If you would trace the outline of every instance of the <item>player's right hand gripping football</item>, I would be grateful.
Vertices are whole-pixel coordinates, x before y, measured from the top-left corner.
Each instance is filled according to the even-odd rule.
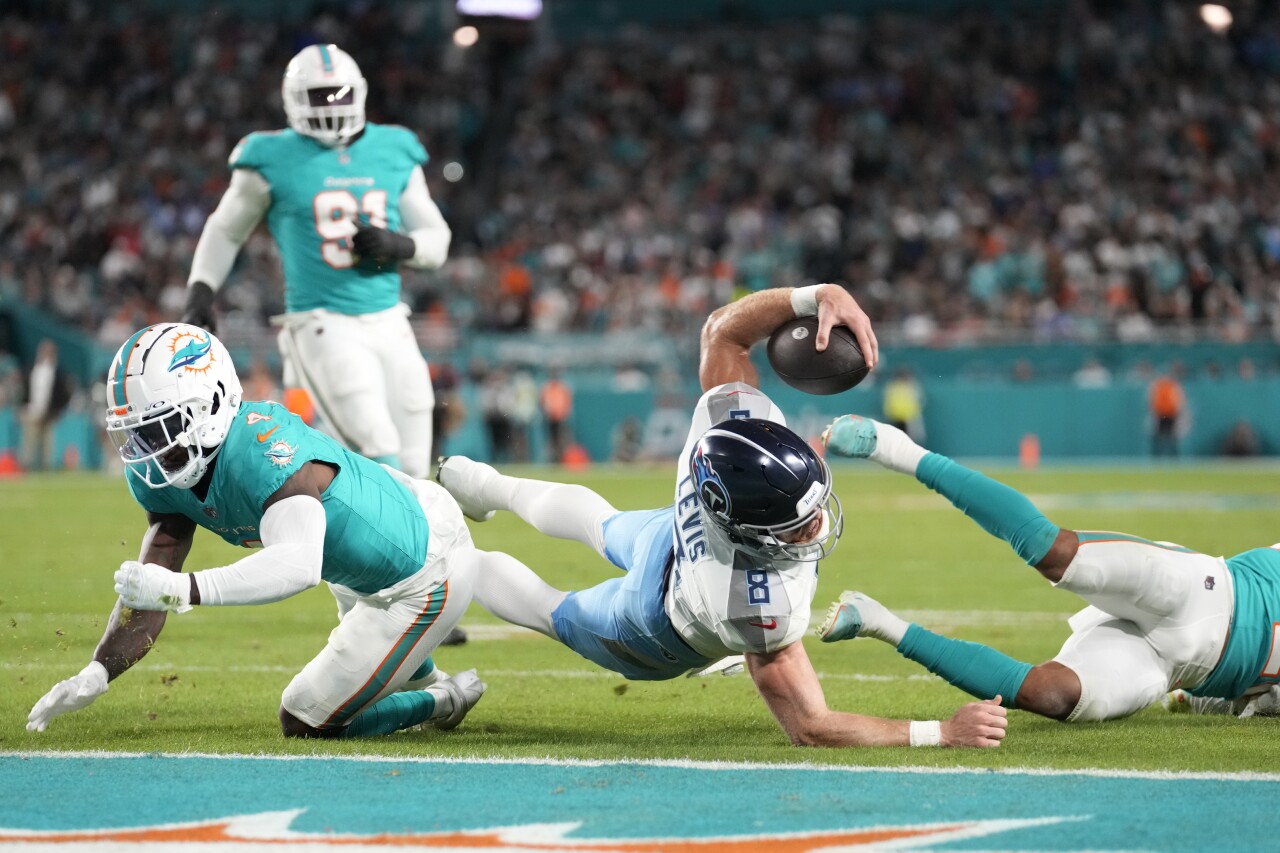
[[[815,337],[815,346],[820,352],[826,348],[831,329],[836,326],[845,326],[853,333],[868,367],[874,369],[878,361],[878,342],[868,316],[844,287],[834,284],[825,284],[819,291],[818,300],[819,310],[818,315],[819,327]]]
[[[108,690],[108,673],[99,661],[93,661],[75,676],[57,683],[35,704],[29,714],[26,729],[32,732],[44,732],[52,719],[63,714],[79,710],[90,704]]]
[[[1000,704],[1001,696],[993,699],[970,703],[963,706],[948,720],[942,723],[942,745],[952,747],[998,747],[1007,732],[1007,710]]]

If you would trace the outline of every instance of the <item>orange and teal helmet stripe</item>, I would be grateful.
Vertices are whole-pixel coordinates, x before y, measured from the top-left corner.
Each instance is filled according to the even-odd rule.
[[[326,74],[333,74],[334,68],[332,58],[328,50],[328,46],[324,44],[318,45],[321,56],[323,68]]]
[[[112,384],[115,407],[127,407],[126,385],[127,369],[139,340],[153,327],[147,327],[135,333],[122,347],[113,372]]]

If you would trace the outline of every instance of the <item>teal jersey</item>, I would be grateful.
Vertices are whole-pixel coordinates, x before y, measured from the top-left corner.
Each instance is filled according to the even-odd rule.
[[[253,133],[242,139],[229,157],[230,167],[254,169],[269,182],[271,197],[266,219],[282,256],[287,311],[300,312],[321,308],[348,315],[371,313],[391,308],[400,301],[401,278],[397,268],[379,269],[370,261],[357,259],[350,250],[351,222],[358,220],[395,231],[401,230],[399,202],[413,171],[429,159],[414,133],[403,127],[367,123],[362,135],[347,148],[330,148],[292,130]]]
[[[327,521],[321,578],[363,593],[375,593],[417,573],[425,564],[429,533],[427,520],[416,497],[379,465],[347,449],[274,402],[243,402],[216,459],[207,498],[201,501],[192,490],[171,488],[151,489],[130,473],[125,475],[136,502],[150,512],[183,515],[234,545],[261,547],[259,527],[265,501],[308,461],[328,462],[339,471],[321,498]]]
[[[1280,683],[1280,551],[1273,548],[1257,548],[1226,559],[1234,587],[1234,607],[1227,645],[1217,666],[1203,683],[1188,692],[1194,695],[1234,699],[1254,685]]]

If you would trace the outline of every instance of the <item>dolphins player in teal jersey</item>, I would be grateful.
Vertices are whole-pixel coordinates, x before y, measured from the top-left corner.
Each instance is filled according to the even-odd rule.
[[[214,330],[214,295],[225,281],[241,247],[264,216],[281,253],[287,313],[276,319],[287,382],[306,388],[327,428],[352,450],[420,479],[430,475],[434,397],[428,369],[408,320],[409,309],[401,301],[400,263],[421,268],[438,268],[446,259],[452,233],[428,192],[422,167],[429,158],[413,131],[365,121],[366,81],[354,59],[333,44],[304,47],[288,64],[281,86],[288,129],[248,134],[230,153],[231,183],[206,224],[194,254],[183,321]]]
[[[826,642],[869,636],[891,644],[902,654],[978,698],[1004,696],[1005,705],[1067,722],[1115,719],[1138,712],[1177,690],[1193,710],[1232,711],[1244,715],[1275,713],[1280,669],[1280,545],[1249,550],[1224,560],[1166,542],[1155,542],[1124,533],[1068,530],[1053,524],[1022,494],[944,456],[924,450],[896,427],[848,414],[834,421],[823,436],[829,454],[872,460],[889,469],[912,476],[946,498],[988,532],[1008,542],[1018,555],[1056,587],[1078,594],[1090,605],[1069,619],[1072,632],[1055,659],[1033,666],[980,644],[947,638],[902,620],[873,598],[847,591],[831,607],[817,634]],[[1231,701],[1202,703],[1196,699],[1213,697]]]
[[[786,427],[781,410],[757,388],[758,376],[748,354],[752,346],[797,314],[820,318],[814,344],[824,348],[833,325],[849,326],[874,365],[876,342],[866,315],[842,286],[826,284],[799,288],[775,288],[752,294],[713,313],[703,328],[700,373],[704,394],[693,411],[687,442],[675,468],[673,504],[654,510],[618,511],[601,496],[582,486],[507,476],[488,465],[457,456],[445,458],[436,476],[469,516],[481,521],[499,510],[511,511],[546,535],[582,542],[625,573],[583,590],[568,592],[553,588],[517,559],[497,551],[485,554],[478,574],[476,601],[502,619],[542,632],[597,664],[631,679],[664,680],[743,659],[759,694],[793,744],[809,746],[924,746],[997,747],[1005,735],[1006,712],[994,702],[972,702],[945,721],[893,720],[832,710],[801,640],[808,629],[818,563],[837,544],[843,521],[829,468],[801,436]]]
[[[54,686],[30,711],[27,729],[41,732],[55,716],[85,707],[150,650],[170,612],[184,613],[193,607],[274,603],[326,580],[338,603],[339,621],[321,652],[294,677],[283,693],[279,716],[286,737],[345,737],[383,734],[425,723],[448,729],[458,724],[486,689],[473,669],[449,678],[433,667],[431,653],[463,614],[472,598],[477,553],[458,505],[437,483],[417,480],[352,452],[275,403],[241,401],[241,384],[225,347],[208,331],[184,323],[149,326],[130,337],[115,356],[108,377],[107,429],[125,464],[128,490],[146,512],[149,526],[138,559],[124,562],[114,578],[119,599],[91,662],[77,675]],[[227,566],[181,573],[198,526],[231,543],[259,550]]]

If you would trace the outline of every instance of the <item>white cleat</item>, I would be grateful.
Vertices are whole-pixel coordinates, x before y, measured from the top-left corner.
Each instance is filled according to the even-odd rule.
[[[815,630],[815,634],[824,642],[834,642],[862,637],[872,637],[896,645],[898,641],[891,638],[892,626],[901,625],[901,621],[881,603],[862,593],[854,591],[845,591],[829,608],[826,618]]]
[[[459,725],[484,694],[487,686],[479,677],[475,669],[469,669],[437,683],[436,688],[445,690],[449,695],[451,702],[451,712],[445,717],[431,721],[432,725],[441,730],[451,730]]]
[[[436,479],[456,500],[464,515],[477,522],[484,522],[493,518],[496,513],[481,497],[485,485],[491,477],[498,476],[498,472],[492,466],[472,460],[464,456],[455,456],[441,457],[436,474]]]
[[[699,670],[690,671],[686,674],[686,678],[705,677],[717,674],[726,676],[739,674],[745,671],[745,657],[741,655],[731,655],[714,662]]]

